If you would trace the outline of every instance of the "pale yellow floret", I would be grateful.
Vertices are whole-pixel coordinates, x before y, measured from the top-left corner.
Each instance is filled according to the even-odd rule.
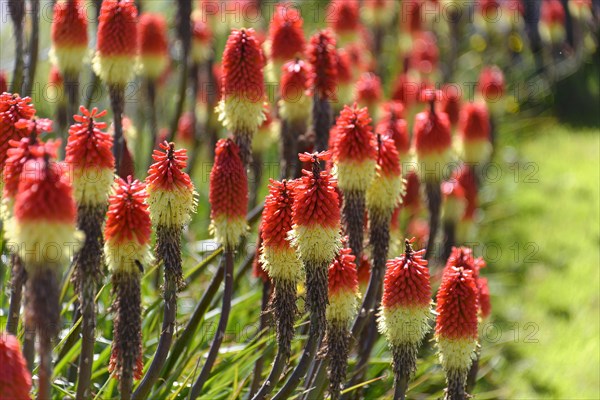
[[[9,220],[12,216],[12,212],[14,205],[14,198],[10,198],[2,197],[2,200],[0,204],[0,217],[5,221]]]
[[[133,56],[115,56],[103,56],[98,53],[96,53],[93,60],[93,68],[95,73],[100,77],[102,81],[109,85],[126,86],[133,78],[137,62],[137,57]]]
[[[140,245],[134,242],[121,243],[117,244],[110,240],[105,243],[105,252],[107,264],[109,268],[113,273],[117,272],[136,273],[142,272],[140,268],[144,268],[148,267],[152,260],[152,256],[150,250],[150,243]]]
[[[353,162],[341,161],[336,164],[333,173],[336,177],[338,182],[338,185],[342,191],[355,191],[365,193],[375,176],[376,161],[369,159],[360,162]]]
[[[216,108],[218,114],[218,118],[227,129],[233,132],[244,132],[248,134],[252,134],[256,132],[258,128],[266,118],[264,111],[263,99],[254,99],[236,95],[228,95],[220,101]]]
[[[473,140],[466,142],[463,140],[459,141],[459,147],[457,150],[458,155],[465,163],[478,165],[482,165],[488,161],[492,151],[492,145],[490,141],[486,139],[480,139],[476,140]]]
[[[341,247],[341,235],[339,227],[331,228],[327,228],[319,226],[302,226],[294,225],[292,230],[289,235],[292,245],[296,248],[301,259],[306,262],[322,262],[329,263],[339,251]]]
[[[39,265],[58,264],[62,266],[67,266],[74,254],[79,248],[84,239],[84,234],[76,229],[75,223],[36,221],[17,221],[14,217],[9,220],[5,221],[8,240],[8,245],[11,252],[19,255],[27,268],[34,268]]]
[[[425,155],[417,155],[416,160],[416,169],[421,181],[440,182],[450,175],[450,169],[448,165],[453,159],[453,152],[449,149],[438,153],[439,152],[435,152]]]
[[[209,228],[210,232],[214,235],[215,239],[224,246],[231,249],[235,248],[247,231],[248,230],[248,226],[244,217],[229,217],[225,215],[220,215],[213,219]]]
[[[49,53],[49,57],[52,63],[57,66],[60,71],[64,74],[69,73],[78,74],[82,69],[83,65],[87,62],[88,56],[88,47],[84,45],[82,46],[76,46],[52,47]]]
[[[346,324],[349,326],[356,316],[358,311],[358,293],[352,293],[351,291],[339,290],[338,292],[329,295],[329,304],[326,311],[326,316],[328,321],[338,324]]]
[[[436,339],[439,350],[440,361],[445,371],[458,370],[468,371],[471,366],[475,353],[477,342],[475,339],[468,338],[460,339],[447,339],[437,335]]]
[[[464,213],[466,205],[464,198],[458,198],[454,196],[450,196],[445,199],[443,205],[443,219],[446,221],[458,222],[462,217]]]
[[[559,44],[563,42],[565,38],[565,31],[564,27],[560,24],[548,24],[541,22],[539,25],[539,32],[540,36],[545,43]]]
[[[192,41],[191,56],[194,63],[200,64],[204,62],[209,59],[212,54],[212,48],[209,44],[201,42],[197,40]]]
[[[378,173],[370,185],[366,195],[367,208],[370,210],[376,210],[387,213],[392,212],[398,204],[401,204],[402,200],[402,196],[405,192],[405,180],[398,176],[383,176]]]
[[[389,25],[393,19],[395,14],[395,2],[390,2],[384,7],[364,7],[361,11],[363,15],[362,16],[367,23],[371,26],[375,26],[380,27]]]
[[[331,102],[338,104],[333,107],[341,109],[345,104],[349,104],[352,102],[354,93],[354,85],[351,83],[342,83],[337,86],[337,89],[335,99],[331,100]]]
[[[267,272],[270,278],[274,280],[277,279],[292,282],[299,282],[303,275],[303,265],[294,249],[290,247],[287,248],[266,246],[262,245],[260,259],[261,260],[263,269]]]
[[[390,345],[397,346],[405,344],[420,344],[427,333],[430,329],[429,321],[432,315],[431,308],[428,306],[424,307],[420,306],[410,307],[405,307],[398,306],[388,308],[382,307],[378,319],[378,328],[381,333],[385,335]]]
[[[192,214],[195,213],[197,205],[197,194],[192,188],[182,185],[169,190],[157,189],[153,189],[149,185],[147,190],[148,194],[147,202],[149,206],[150,216],[153,224],[157,226],[176,227],[181,227],[188,224],[191,219]]]
[[[304,122],[307,126],[310,125],[312,104],[312,99],[304,93],[298,93],[298,95],[291,96],[287,99],[279,99],[279,110],[281,118],[292,123]]]
[[[157,55],[145,54],[139,58],[140,62],[138,67],[140,75],[148,78],[153,80],[159,78],[165,70],[168,64],[168,60],[166,55]]]
[[[114,170],[106,168],[85,168],[75,167],[73,170],[73,192],[75,200],[78,205],[103,205],[107,204],[108,199],[114,179]]]
[[[279,136],[280,129],[280,125],[278,120],[273,120],[271,124],[267,128],[262,128],[255,134],[253,139],[252,146],[253,150],[257,153],[264,153],[278,140]]]

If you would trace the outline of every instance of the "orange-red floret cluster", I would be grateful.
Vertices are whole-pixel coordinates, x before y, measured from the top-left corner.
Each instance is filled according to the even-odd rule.
[[[117,177],[114,194],[109,197],[109,206],[104,233],[107,241],[109,240],[114,243],[124,243],[134,241],[140,245],[146,244],[150,241],[151,229],[151,223],[146,202],[147,194],[145,184],[129,176],[126,181]]]
[[[264,246],[276,248],[289,248],[288,233],[292,228],[292,218],[293,192],[287,181],[279,181],[271,180],[269,187],[269,193],[265,200],[265,206],[260,230]]]
[[[102,2],[99,19],[97,39],[97,49],[101,56],[136,56],[138,45],[137,37],[137,9],[133,0],[106,0]]]
[[[247,212],[248,196],[248,186],[244,166],[241,160],[238,146],[230,139],[222,139],[217,142],[215,153],[215,162],[210,175],[210,184],[209,199],[211,206],[211,216],[214,220],[215,216],[224,215],[231,217],[245,217]]]
[[[263,72],[264,58],[259,41],[253,29],[232,30],[228,38],[223,55],[222,67],[223,71],[222,78],[222,94],[224,99],[230,96],[240,96],[246,100],[252,102],[262,102],[264,97],[264,81]]]
[[[103,117],[107,114],[106,110],[100,111],[96,108],[89,110],[82,106],[80,108],[81,115],[74,115],[73,118],[76,123],[69,128],[69,136],[66,151],[65,161],[73,166],[86,168],[93,167],[107,169],[113,169],[115,164],[112,152],[113,139],[111,135],[104,131],[107,127],[107,123],[98,121],[98,119]]]

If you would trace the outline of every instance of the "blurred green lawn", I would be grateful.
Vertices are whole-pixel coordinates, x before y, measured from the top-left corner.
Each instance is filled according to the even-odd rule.
[[[543,398],[600,399],[600,324],[599,320],[600,220],[600,129],[571,129],[552,120],[523,121],[501,133],[507,146],[501,150],[498,159],[502,165],[503,179],[489,185],[484,195],[493,198],[493,204],[488,205],[480,236],[487,245],[488,255],[495,256],[493,243],[501,252],[498,261],[492,264],[487,272],[492,286],[494,314],[499,329],[487,329],[488,341],[494,341],[501,328],[504,356],[498,358],[499,365],[494,367],[498,383],[506,389],[507,398]],[[483,351],[485,355],[487,345],[484,340]]]

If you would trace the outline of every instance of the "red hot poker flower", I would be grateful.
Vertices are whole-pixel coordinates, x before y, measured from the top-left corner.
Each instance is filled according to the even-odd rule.
[[[444,167],[449,160],[452,141],[449,118],[447,114],[435,111],[435,101],[433,97],[432,91],[426,91],[425,96],[428,97],[430,104],[430,109],[416,115],[413,131],[414,131],[413,145],[415,149],[421,175],[427,179],[438,181],[442,178],[441,173]]]
[[[303,20],[299,11],[290,4],[278,4],[275,9],[269,30],[269,34],[271,41],[271,58],[279,64],[291,60],[304,53],[305,41],[303,30]]]
[[[352,107],[345,106],[336,122],[333,138],[333,159],[338,168],[337,175],[340,189],[344,191],[356,191],[363,192],[367,190],[375,174],[376,155],[376,141],[370,124],[371,120],[366,108],[358,108],[356,104]]]
[[[197,63],[201,63],[207,60],[210,56],[212,52],[212,48],[211,44],[213,37],[209,26],[204,19],[204,17],[201,12],[194,12],[192,15],[192,43],[191,56],[193,61]]]
[[[454,171],[452,179],[456,180],[463,190],[467,204],[466,203],[465,213],[463,219],[468,220],[472,220],[478,205],[478,194],[477,181],[473,169],[464,164]]]
[[[328,11],[329,18],[331,18],[331,25],[336,33],[337,33],[344,43],[352,42],[356,38],[360,25],[360,20],[359,5],[357,0],[334,0],[329,4]]]
[[[26,362],[21,352],[20,344],[17,338],[10,334],[3,333],[0,337],[0,387],[3,399],[24,400],[30,400],[29,392],[32,385],[31,376],[27,368]]]
[[[261,259],[264,268],[272,279],[283,280],[290,282],[296,282],[301,278],[302,265],[289,241],[289,233],[292,229],[292,218],[293,190],[287,180],[280,181],[270,180],[269,193],[265,200],[260,232],[262,240]]]
[[[355,98],[359,105],[369,108],[372,113],[376,111],[376,107],[382,96],[381,82],[378,76],[372,73],[368,72],[361,75],[356,85],[356,91]]]
[[[383,213],[383,215],[391,215],[398,204],[400,204],[405,188],[403,179],[402,181],[400,160],[392,138],[385,136],[378,136],[376,177],[368,188],[366,200],[369,212]]]
[[[477,314],[479,306],[478,301],[478,291],[474,275],[474,271],[448,264],[444,270],[442,282],[437,295],[437,317],[435,331],[439,349],[442,365],[446,371],[458,371],[466,374],[472,363],[472,356],[476,346],[478,322]]]
[[[331,322],[338,324],[347,324],[355,318],[358,305],[358,278],[357,267],[355,263],[355,256],[351,254],[351,249],[343,247],[328,268],[328,288],[329,306],[327,309],[327,319]]]
[[[77,73],[81,70],[82,60],[87,52],[88,39],[87,28],[87,19],[85,6],[81,0],[62,0],[55,3],[51,29],[52,49],[50,55],[54,62],[63,73]]]
[[[113,181],[114,159],[112,152],[113,139],[111,134],[106,133],[107,123],[97,121],[106,115],[106,111],[98,111],[97,107],[90,111],[82,106],[80,108],[81,115],[74,115],[75,124],[70,127],[65,160],[73,169],[73,182],[77,204],[87,205],[98,204],[105,205],[108,198],[110,187]]]
[[[19,184],[21,180],[21,176],[25,163],[31,159],[38,157],[40,153],[47,152],[53,158],[57,157],[59,142],[40,143],[30,137],[25,137],[18,141],[10,140],[11,147],[7,152],[7,159],[3,170],[4,181],[3,198],[9,200],[13,200],[17,194]],[[40,146],[46,147],[43,149],[39,149]]]
[[[148,195],[148,203],[150,207],[151,218],[156,225],[181,227],[189,222],[196,206],[194,186],[189,176],[184,170],[187,165],[187,149],[175,149],[174,143],[169,143],[165,141],[158,146],[164,151],[154,150],[153,155],[154,163],[150,166],[146,180]]]
[[[96,72],[106,83],[111,84],[125,85],[133,75],[132,60],[137,54],[138,46],[137,23],[137,9],[133,0],[107,0],[102,2],[99,19],[97,38],[97,52],[94,63],[94,68]]]
[[[166,20],[161,14],[155,13],[145,13],[140,16],[138,27],[138,40],[142,74],[151,79],[155,79],[159,78],[166,68],[168,61],[168,51],[167,28]]]
[[[326,171],[320,171],[319,160],[329,160],[331,155],[329,151],[320,153],[306,153],[298,155],[301,162],[312,162],[312,171],[302,170],[303,175],[294,186],[294,199],[292,216],[293,228],[293,243],[298,250],[300,257],[305,261],[330,263],[341,244],[340,225],[340,214],[339,199],[336,189],[336,184],[331,175]]]
[[[461,146],[462,158],[465,163],[476,164],[486,162],[491,153],[490,130],[489,114],[486,103],[480,102],[478,103],[467,103],[461,112],[460,119],[459,131],[461,135]]]
[[[478,86],[479,91],[486,102],[496,102],[503,96],[505,88],[504,74],[500,68],[494,65],[492,66],[488,66],[483,68],[479,77]]]
[[[337,70],[336,49],[336,44],[333,33],[329,30],[324,30],[316,33],[311,37],[307,52],[307,58],[311,66],[311,74],[309,78],[309,85],[313,91],[323,99],[334,99],[337,82]]]
[[[307,94],[309,88],[308,83],[309,67],[303,60],[296,60],[286,63],[282,68],[282,74],[280,86],[280,93],[281,97],[280,108],[280,113],[282,118],[292,122],[305,121],[309,119],[310,113],[311,101]]]
[[[25,131],[16,127],[15,123],[22,119],[31,120],[36,112],[31,102],[31,98],[27,97],[22,98],[17,94],[5,93],[0,94],[0,168],[3,168],[7,155],[10,140],[18,140],[27,135]]]
[[[253,29],[234,29],[229,36],[224,51],[222,65],[223,70],[222,81],[222,100],[219,106],[220,118],[228,129],[234,132],[254,133],[264,119],[263,106],[265,94],[263,70],[264,64],[264,58],[259,41]]]
[[[445,85],[442,94],[442,102],[441,107],[442,111],[448,115],[450,122],[453,127],[458,123],[460,115],[460,89],[453,85]]]
[[[248,197],[248,186],[244,166],[240,157],[239,147],[230,139],[222,139],[217,142],[215,153],[215,161],[210,176],[209,200],[211,205],[211,212],[212,226],[216,239],[225,246],[232,248],[237,244],[247,229],[246,220]]]
[[[378,134],[392,138],[396,147],[400,159],[406,157],[410,149],[410,141],[407,123],[403,118],[404,107],[399,101],[391,101],[383,105],[383,111],[380,120],[375,129],[376,134]]]
[[[487,279],[479,277],[480,270],[486,266],[486,263],[482,257],[475,258],[471,249],[467,247],[453,247],[445,268],[460,267],[473,272],[473,278],[475,279],[478,292],[478,296],[480,308],[483,317],[488,317],[491,307],[489,295],[489,289],[487,285]]]
[[[108,247],[109,246],[132,243],[136,246],[146,246],[150,243],[151,227],[150,219],[148,211],[146,187],[144,183],[129,177],[126,181],[118,177],[115,182],[115,191],[109,200],[109,208],[104,232]],[[119,265],[114,265],[118,270]]]
[[[404,254],[387,262],[387,267],[384,279],[384,285],[382,303],[382,311],[378,322],[380,331],[385,334],[388,341],[392,346],[396,346],[410,344],[415,345],[420,343],[429,329],[428,321],[431,315],[431,291],[429,271],[427,267],[427,261],[423,259],[424,250],[413,252],[411,245],[412,240],[405,242],[406,250]]]

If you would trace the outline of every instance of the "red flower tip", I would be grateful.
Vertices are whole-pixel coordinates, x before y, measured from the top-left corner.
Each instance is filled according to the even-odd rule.
[[[347,50],[343,49],[339,49],[336,53],[337,77],[339,84],[347,84],[353,82],[353,76],[352,61],[351,56]]]
[[[329,159],[329,151],[321,153],[304,153],[299,156],[300,160],[304,162],[312,162],[312,167],[313,171],[303,170],[303,175],[299,180],[295,181],[293,187],[294,192],[293,215],[293,225],[308,226],[319,225],[334,228],[338,226],[340,221],[340,215],[339,198],[336,189],[336,183],[329,172],[325,171],[320,171],[319,160],[325,160]]]
[[[159,144],[160,150],[154,150],[152,155],[154,162],[150,167],[148,171],[148,176],[146,180],[148,188],[163,190],[174,190],[183,187],[189,189],[193,189],[193,185],[189,176],[184,170],[187,165],[187,149],[175,149],[174,143],[165,141]]]
[[[167,29],[166,20],[162,14],[154,13],[144,13],[139,17],[138,28],[138,40],[140,53],[141,57],[150,55],[166,57],[168,52]]]
[[[414,41],[411,56],[411,65],[423,74],[428,74],[432,73],[438,64],[439,52],[436,39],[433,33],[429,32],[421,32]]]
[[[337,73],[336,44],[333,33],[329,30],[322,30],[312,36],[307,51],[307,56],[308,60],[311,65],[311,74],[309,78],[309,85],[313,91],[317,93],[321,98],[328,99],[334,98],[338,78]]]
[[[328,13],[333,29],[339,34],[352,33],[358,30],[360,24],[359,5],[357,0],[334,0],[329,4]]]
[[[395,101],[384,103],[383,110],[380,120],[375,129],[376,134],[378,134],[392,138],[395,144],[397,151],[401,157],[407,154],[410,149],[410,142],[407,123],[403,118],[404,107],[401,102]]]
[[[360,104],[370,107],[375,105],[382,98],[382,94],[381,81],[379,77],[372,73],[368,72],[362,74],[356,84],[356,101]]]
[[[237,145],[230,139],[222,139],[217,142],[215,153],[215,161],[210,176],[209,200],[211,205],[211,219],[221,215],[225,215],[229,217],[235,217],[244,218],[247,212],[248,194],[248,189],[245,169],[240,157],[240,151]]]
[[[546,0],[542,2],[540,10],[540,20],[549,25],[559,24],[560,26],[565,24],[566,15],[565,10],[561,4],[560,0]]]
[[[191,143],[194,139],[194,124],[193,126],[194,120],[193,114],[190,110],[182,114],[179,120],[178,124],[177,135],[176,134],[177,140],[186,143]]]
[[[263,76],[264,56],[259,42],[253,29],[242,29],[238,30],[234,29],[229,36],[224,51],[222,65],[223,70],[222,81],[222,94],[224,98],[232,95],[241,96],[244,100],[252,102],[262,102],[264,97],[264,80]]]
[[[481,139],[489,140],[490,134],[489,116],[487,106],[485,103],[468,103],[463,108],[460,115],[460,124],[459,129],[465,141]]]
[[[347,248],[342,248],[329,267],[328,272],[328,288],[330,297],[340,291],[343,291],[355,293],[358,291],[358,279],[357,268],[355,262],[355,256],[351,253],[351,249]]]
[[[445,85],[442,94],[441,110],[448,115],[451,125],[455,126],[459,120],[460,110],[460,89],[453,85]]]
[[[290,4],[279,4],[275,8],[269,31],[271,42],[271,56],[274,60],[281,61],[288,61],[304,53],[305,41],[303,30],[303,20],[299,11]]]
[[[333,160],[336,162],[353,162],[361,162],[369,159],[376,160],[376,144],[375,137],[372,131],[371,123],[371,119],[366,108],[359,108],[355,103],[353,107],[345,106],[341,112],[336,122],[335,129],[335,139],[333,149]]]
[[[420,181],[418,176],[416,172],[412,171],[406,176],[406,189],[405,193],[403,197],[402,205],[406,208],[410,209],[414,213],[419,210],[421,206],[420,187]]]
[[[280,84],[281,98],[288,102],[296,102],[303,96],[304,96],[309,87],[308,84],[308,79],[309,73],[308,66],[303,60],[296,60],[285,63],[282,69],[283,71]]]
[[[122,243],[134,241],[139,245],[144,245],[149,243],[151,234],[151,223],[146,200],[148,196],[146,190],[145,184],[128,176],[126,181],[120,178],[116,178],[115,193],[109,197],[109,207],[104,232],[106,240],[115,243]]]
[[[431,301],[431,296],[430,275],[427,266],[427,260],[423,259],[424,250],[413,251],[411,244],[414,239],[409,240],[405,240],[405,253],[394,259],[388,260],[384,281],[384,288],[382,302],[383,307],[388,308],[399,306],[402,307],[428,306]]]
[[[462,164],[453,174],[453,179],[456,180],[463,190],[467,202],[464,217],[466,219],[472,219],[478,206],[478,194],[477,181],[473,170],[468,165]]]
[[[478,334],[477,330],[478,322],[477,314],[479,306],[478,301],[478,291],[474,275],[474,271],[466,269],[462,267],[451,266],[447,266],[444,270],[442,282],[437,295],[437,316],[435,332],[439,336],[449,340],[468,339],[476,339]]]
[[[212,39],[212,33],[209,26],[204,20],[202,14],[194,14],[192,18],[192,35],[194,40],[200,43],[205,44],[209,43]]]
[[[488,66],[483,68],[479,77],[478,88],[485,101],[490,102],[498,101],[503,96],[505,88],[504,75],[501,69],[494,65],[492,66]]]
[[[84,2],[80,0],[64,0],[55,2],[54,7],[51,30],[51,37],[52,43],[55,48],[64,47],[87,47],[88,41],[86,8]]]
[[[332,154],[330,150],[320,152],[316,153],[309,153],[307,152],[303,153],[299,153],[298,157],[300,161],[305,162],[316,164],[318,164],[320,160],[321,161],[327,161],[331,159]]]
[[[30,399],[29,391],[32,385],[31,376],[27,368],[26,362],[21,352],[20,344],[17,338],[10,334],[3,332],[0,336],[0,387],[2,390],[2,399],[25,400]]]
[[[58,68],[54,65],[52,65],[49,73],[48,82],[49,84],[54,85],[59,88],[62,88],[64,85],[64,79]]]
[[[414,135],[414,143],[417,155],[427,156],[433,153],[442,153],[451,148],[452,140],[450,126],[450,122],[447,114],[442,112],[435,113],[433,104],[435,96],[433,91],[427,90],[423,92],[423,98],[429,100],[431,105],[429,110],[420,113],[416,115],[413,129]]]
[[[37,138],[25,137],[19,141],[13,140],[10,141],[10,147],[7,152],[7,157],[3,172],[4,182],[3,196],[8,199],[14,199],[17,194],[22,173],[25,163],[30,160],[37,157],[41,154],[48,153],[52,159],[56,158],[58,153],[59,141],[50,141],[46,143],[37,142]]]
[[[394,141],[391,137],[387,136],[378,135],[377,146],[377,165],[382,176],[401,176],[401,166],[399,156]]]
[[[97,39],[97,49],[101,56],[135,56],[137,52],[137,19],[138,13],[134,1],[130,0],[104,0],[100,9]]]
[[[115,162],[112,152],[113,139],[111,134],[106,133],[107,123],[97,121],[108,114],[106,110],[100,111],[96,108],[89,110],[80,105],[80,111],[81,115],[74,115],[73,118],[76,123],[69,128],[69,136],[66,148],[65,162],[77,167],[86,168],[92,167],[113,170]]]
[[[31,102],[31,97],[26,97],[22,98],[17,94],[13,94],[5,92],[0,95],[0,168],[3,168],[7,156],[6,153],[9,147],[9,140],[18,140],[29,133],[19,128],[15,125],[19,120],[23,119],[27,120],[32,119],[36,111]]]
[[[447,261],[445,268],[450,268],[454,267],[459,268],[463,268],[467,270],[473,271],[473,276],[475,279],[479,277],[479,271],[486,266],[485,262],[482,257],[474,258],[473,253],[471,248],[465,247],[453,247],[450,255]]]
[[[280,248],[286,248],[290,247],[287,237],[288,232],[292,229],[292,215],[293,191],[287,180],[279,181],[271,179],[269,186],[269,193],[265,200],[265,206],[260,231],[264,246]]]
[[[28,221],[36,222],[41,221],[60,222],[76,224],[76,209],[71,185],[62,173],[62,168],[56,163],[49,161],[54,156],[55,149],[50,146],[33,146],[28,149],[32,152],[32,157],[24,163],[19,179],[18,189],[15,197],[14,214],[16,219],[21,222]]]

